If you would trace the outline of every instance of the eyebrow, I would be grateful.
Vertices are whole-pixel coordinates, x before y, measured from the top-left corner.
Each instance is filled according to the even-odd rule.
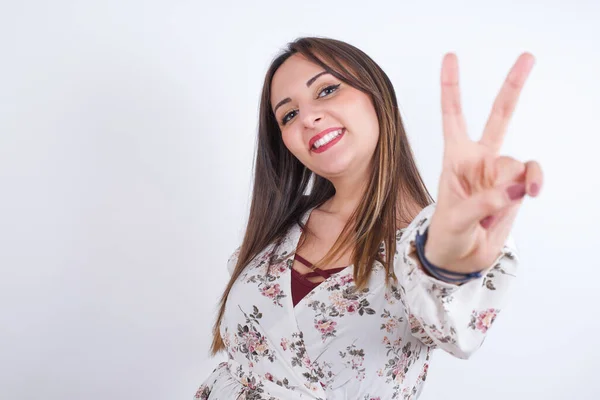
[[[321,76],[330,72],[326,71],[322,71],[314,76],[306,82],[306,86],[309,87]],[[291,101],[292,100],[288,97],[280,101],[275,107],[273,111],[273,114],[275,114],[278,108],[283,105]]]

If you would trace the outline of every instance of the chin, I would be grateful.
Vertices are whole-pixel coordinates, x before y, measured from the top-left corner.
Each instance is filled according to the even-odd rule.
[[[338,177],[351,172],[350,164],[349,160],[343,160],[338,158],[336,159],[328,160],[325,162],[319,163],[318,168],[312,169],[316,174],[323,177],[327,179],[332,178]]]

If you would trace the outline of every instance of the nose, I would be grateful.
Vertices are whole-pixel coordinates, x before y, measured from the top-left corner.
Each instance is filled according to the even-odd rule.
[[[320,108],[308,106],[305,106],[303,114],[303,121],[304,125],[308,128],[314,128],[317,123],[322,120],[323,116],[323,112]]]

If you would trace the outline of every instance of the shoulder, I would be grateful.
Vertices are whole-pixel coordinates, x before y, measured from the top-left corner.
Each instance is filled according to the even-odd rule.
[[[230,275],[231,276],[232,275],[238,260],[239,255],[241,247],[242,246],[238,246],[229,257],[227,263],[227,268]]]
[[[418,221],[423,219],[427,219],[431,217],[435,211],[436,203],[432,203],[421,209],[416,214],[412,222]]]
[[[403,220],[399,220],[397,223],[397,230],[410,230],[411,227],[417,224],[422,224],[426,220],[430,218],[433,213],[435,209],[435,203],[432,203],[424,207],[415,204],[411,207],[407,208],[403,213],[398,212],[399,218],[408,218]]]

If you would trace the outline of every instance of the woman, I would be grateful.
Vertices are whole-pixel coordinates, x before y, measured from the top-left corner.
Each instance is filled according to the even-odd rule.
[[[524,53],[513,67],[497,99],[481,140],[475,143],[468,138],[460,107],[457,60],[453,54],[445,55],[442,68],[442,104],[445,150],[437,204],[432,199],[420,177],[401,119],[392,83],[378,65],[360,50],[344,42],[321,38],[300,38],[274,60],[265,78],[260,108],[259,136],[251,210],[244,241],[227,262],[231,278],[223,295],[214,331],[212,355],[224,349],[228,355],[199,388],[196,399],[416,399],[426,378],[431,350],[439,348],[459,358],[467,358],[481,345],[502,304],[506,290],[514,278],[517,260],[508,234],[525,194],[538,195],[543,175],[537,162],[524,163],[498,154],[506,127],[534,58]]]

